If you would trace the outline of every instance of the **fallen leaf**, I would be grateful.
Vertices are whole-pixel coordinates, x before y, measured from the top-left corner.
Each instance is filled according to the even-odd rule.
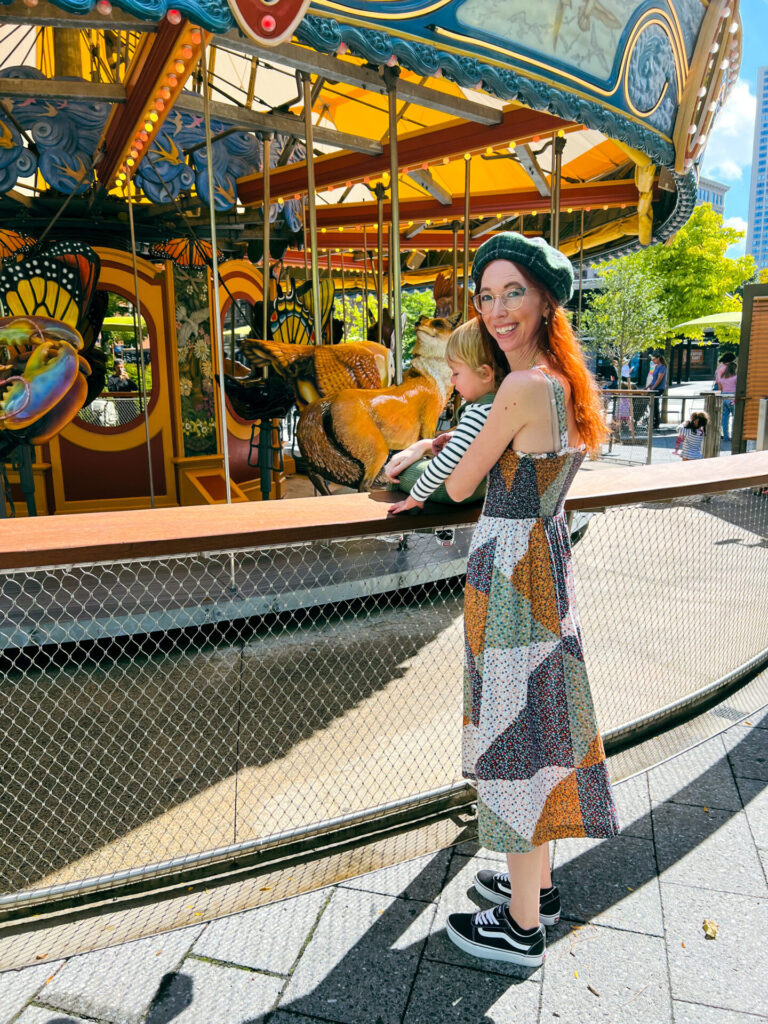
[[[709,808],[707,807],[703,807],[703,809],[705,813],[709,813]]]
[[[37,961],[43,960],[47,958],[47,954],[44,953],[36,955],[35,960],[39,960]]]
[[[160,956],[162,953],[162,949],[157,951],[156,952],[156,957]]]
[[[258,890],[263,892],[266,891],[270,891],[271,887],[267,886],[268,887],[262,887]]]
[[[576,969],[574,972],[574,978],[578,979],[578,972]]]
[[[590,984],[588,984],[587,987],[590,992],[597,997],[601,997],[598,991]]]
[[[716,939],[718,932],[718,926],[716,922],[710,919],[705,919],[703,922],[703,930],[707,939]]]
[[[682,948],[686,948],[685,943],[683,940],[681,943]]]
[[[626,887],[629,892],[633,892],[635,891],[632,887],[628,886]]]
[[[754,724],[750,721],[746,721],[745,724],[751,726]]]

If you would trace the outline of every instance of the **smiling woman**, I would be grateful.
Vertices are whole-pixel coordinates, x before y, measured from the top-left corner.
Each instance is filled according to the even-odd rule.
[[[452,498],[461,499],[488,473],[487,497],[469,553],[465,599],[465,642],[463,774],[477,783],[479,841],[489,849],[507,853],[507,873],[479,872],[474,887],[497,907],[479,914],[451,914],[447,933],[460,948],[473,955],[536,967],[544,960],[546,941],[542,926],[558,922],[561,902],[551,877],[548,841],[572,836],[609,837],[619,830],[584,662],[578,618],[574,607],[570,542],[563,507],[565,496],[588,448],[596,444],[601,428],[599,397],[561,305],[572,293],[573,274],[569,261],[541,240],[505,232],[480,246],[472,270],[483,330],[507,372],[482,430],[445,484]]]

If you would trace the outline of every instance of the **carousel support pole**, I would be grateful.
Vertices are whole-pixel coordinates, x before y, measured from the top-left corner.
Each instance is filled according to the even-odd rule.
[[[333,308],[331,308],[328,325],[328,331],[327,344],[333,344]],[[328,278],[331,283],[333,283],[332,261],[332,252],[329,247],[327,250],[327,258]]]
[[[263,246],[262,269],[262,339],[267,341],[271,296],[270,263],[270,215],[271,203],[270,186],[271,134],[265,133],[262,139],[263,206]]]
[[[304,258],[305,281],[309,279],[308,258],[308,244],[306,234],[306,223],[305,208],[303,200],[301,205],[302,213],[302,227]]]
[[[452,275],[453,279],[452,288],[452,311],[455,315],[458,309],[458,236],[459,222],[455,220],[451,224],[453,237],[452,266]]]
[[[391,282],[393,303],[395,380],[396,385],[402,383],[403,369],[402,362],[401,279],[399,221],[399,177],[397,131],[398,119],[397,114],[396,89],[397,77],[390,68],[385,68],[385,76],[389,105],[390,188],[391,210],[390,239],[391,254],[389,272],[389,278]]]
[[[578,299],[577,322],[577,330],[580,331],[581,327],[583,288],[583,263],[584,241],[584,211],[582,208],[581,213],[580,240],[579,247],[579,284]],[[634,422],[632,419],[633,426],[634,428]]]
[[[148,478],[150,494],[150,507],[155,509],[154,485],[146,387],[146,381],[144,371],[144,359],[141,306],[138,275],[136,242],[133,209],[135,198],[135,187],[131,178],[130,183],[130,190],[133,194],[127,194],[135,293],[134,312],[136,319],[136,331],[135,336],[138,340],[137,357],[137,371],[141,401],[143,408],[147,456]]]
[[[313,104],[312,100],[311,77],[308,72],[301,72],[303,89],[308,189],[308,204],[310,235],[312,252],[312,264],[311,268],[314,322],[314,332],[315,344],[322,344],[322,329],[320,299],[319,267],[317,257],[318,250],[315,183],[314,152],[312,112]]]
[[[342,308],[343,336],[344,343],[348,338],[347,309],[346,301],[345,278],[345,271],[344,250],[342,249],[340,254],[341,266],[341,286]]]
[[[462,308],[462,320],[466,321],[468,317],[469,287],[469,251],[470,229],[470,204],[471,178],[470,174],[471,160],[465,156],[465,184],[464,207],[464,235],[463,258],[463,285]]]
[[[363,241],[364,245],[363,252],[364,265],[363,270],[363,331],[365,336],[367,336],[368,324],[368,274],[367,270],[368,264],[367,235],[367,228],[364,224],[363,229]]]
[[[380,181],[375,188],[375,192],[377,200],[377,244],[378,250],[376,283],[378,343],[382,342],[383,285],[383,211],[384,187]]]
[[[215,213],[213,163],[210,119],[210,83],[207,69],[206,48],[202,47],[201,62],[204,108],[204,119],[206,162],[208,170],[209,212],[212,256],[213,316],[216,349],[218,362],[219,396],[226,499],[227,506],[232,502],[230,478],[230,465],[227,426],[224,369],[224,355],[220,313],[219,282],[216,226]],[[234,555],[230,555],[231,584],[234,589]]]
[[[553,166],[550,186],[551,196],[550,243],[554,248],[559,248],[560,220],[560,204],[561,186],[562,156],[566,141],[565,136],[556,135],[552,137],[553,153]]]

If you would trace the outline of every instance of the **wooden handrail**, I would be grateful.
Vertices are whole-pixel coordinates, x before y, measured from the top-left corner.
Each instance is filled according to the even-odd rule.
[[[447,507],[415,516],[388,517],[387,508],[396,497],[388,491],[375,492],[268,502],[95,513],[5,520],[0,527],[0,569],[19,569],[93,562],[127,562],[141,558],[260,547],[306,541],[400,533],[408,530],[474,523],[480,508]],[[697,494],[768,485],[768,450],[723,458],[633,467],[601,467],[599,462],[587,462],[577,476],[566,501],[567,511],[603,509],[610,506],[670,500]]]

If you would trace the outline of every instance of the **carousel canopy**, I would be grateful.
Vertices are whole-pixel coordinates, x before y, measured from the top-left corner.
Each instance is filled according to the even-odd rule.
[[[226,255],[241,254],[264,233],[264,202],[268,200],[271,237],[299,267],[309,185],[302,77],[311,84],[318,247],[361,267],[361,251],[377,249],[379,220],[383,218],[381,244],[390,250],[396,230],[405,271],[427,278],[450,261],[453,247],[474,247],[497,228],[554,236],[565,253],[592,261],[668,238],[687,220],[695,200],[696,172],[714,118],[738,72],[741,32],[736,0],[669,0],[651,7],[628,0],[602,0],[597,4],[530,3],[525,0],[312,0],[278,0],[248,28],[253,4],[195,0],[170,6],[163,0],[58,0],[38,6],[0,0],[4,26],[0,40],[0,205],[4,227],[35,238],[47,229],[87,241],[129,244],[125,203],[135,201],[136,237],[144,251],[175,238],[209,235],[207,206],[212,188],[219,246]],[[396,149],[399,218],[391,232],[393,144]],[[268,196],[262,170],[265,136],[271,140]],[[390,138],[390,104],[395,108],[396,139]],[[207,161],[206,130],[211,138],[212,167]]]

